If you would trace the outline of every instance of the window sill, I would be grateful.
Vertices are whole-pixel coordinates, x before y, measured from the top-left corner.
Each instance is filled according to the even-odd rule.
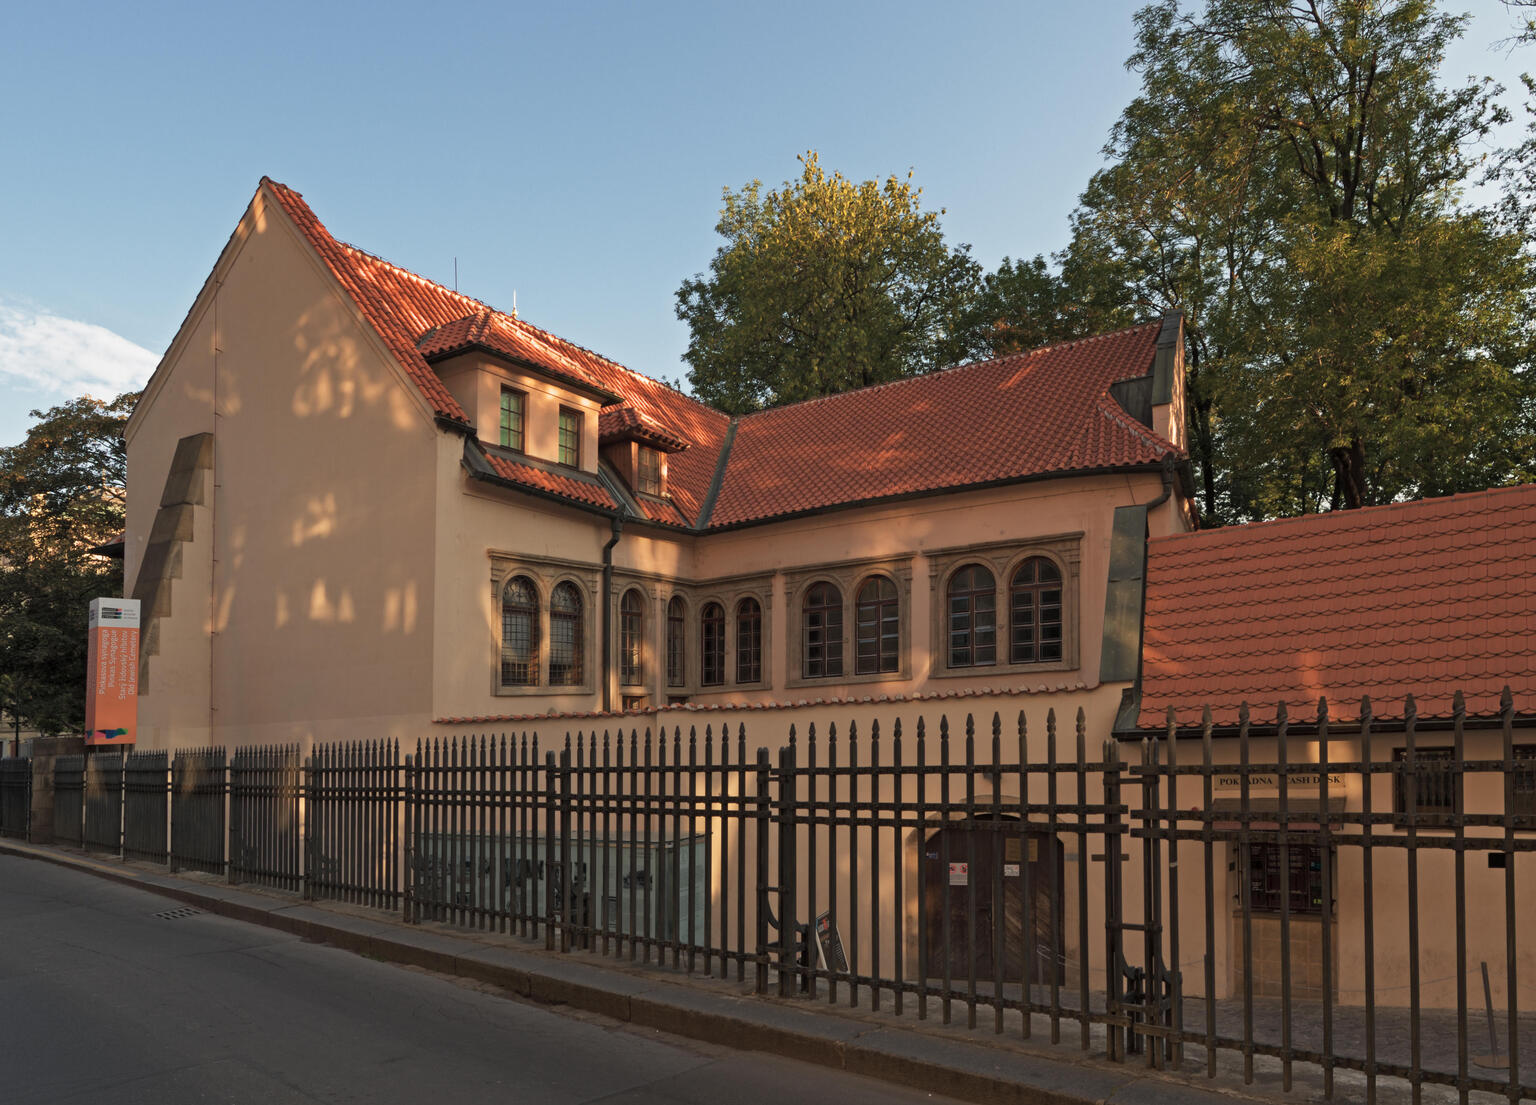
[[[583,695],[595,694],[595,686],[588,684],[582,685],[568,685],[552,686],[548,685],[508,686],[498,686],[494,692],[497,697],[511,697]]]
[[[796,677],[786,680],[786,688],[803,688],[900,682],[910,680],[911,676],[908,670],[903,669],[896,672],[861,674],[847,674],[835,676],[813,677]]]
[[[962,667],[943,667],[933,672],[930,678],[940,679],[947,678],[976,678],[985,674],[1007,675],[1029,674],[1043,672],[1066,672],[1079,670],[1079,664],[1073,661],[1052,661],[1035,663],[978,665]]]

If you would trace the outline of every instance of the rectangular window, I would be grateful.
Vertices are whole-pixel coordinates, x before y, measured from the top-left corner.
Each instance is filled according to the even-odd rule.
[[[503,447],[519,451],[524,451],[524,428],[525,396],[521,392],[508,388],[502,388],[500,396],[500,425],[499,444]]]
[[[1411,776],[1407,766],[1407,749],[1399,748],[1394,751],[1394,759],[1398,765],[1394,789],[1394,812],[1400,815],[1409,814],[1410,786],[1416,815],[1450,816],[1455,813],[1460,777],[1455,770],[1454,748],[1416,748],[1414,770]]]
[[[581,459],[581,446],[582,416],[579,412],[562,406],[559,411],[559,426],[558,459],[559,463],[573,467],[579,467]]]
[[[660,456],[655,449],[639,446],[638,451],[637,488],[640,492],[659,496],[662,490]]]
[[[1248,877],[1250,881],[1250,902],[1252,911],[1278,914],[1288,893],[1290,914],[1320,914],[1324,912],[1325,902],[1322,879],[1322,850],[1318,847],[1295,843],[1288,844],[1289,872],[1282,868],[1282,848],[1276,843],[1256,843],[1250,845]]]

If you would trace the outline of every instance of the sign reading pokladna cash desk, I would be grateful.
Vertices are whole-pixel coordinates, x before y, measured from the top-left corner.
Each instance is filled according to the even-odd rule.
[[[134,744],[136,736],[140,617],[140,601],[135,599],[99,598],[90,603],[86,703],[86,744],[98,746]]]

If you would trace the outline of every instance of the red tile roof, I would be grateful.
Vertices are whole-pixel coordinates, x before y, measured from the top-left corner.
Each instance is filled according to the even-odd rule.
[[[689,444],[678,435],[644,414],[632,405],[623,404],[608,407],[601,411],[599,423],[599,439],[601,443],[617,440],[633,439],[654,446],[664,452],[674,453],[686,450]]]
[[[711,523],[712,527],[802,512],[833,505],[1048,474],[1156,463],[1177,450],[1122,410],[1107,392],[1112,382],[1149,373],[1162,324],[1156,323],[748,415],[740,423]]]
[[[861,501],[1053,474],[1151,464],[1180,451],[1126,414],[1108,394],[1110,383],[1149,373],[1161,324],[1151,325],[749,415],[741,420],[709,527],[746,523]],[[668,487],[675,511],[647,504],[648,517],[697,527],[732,419],[676,390],[363,251],[335,241],[297,192],[264,178],[264,184],[388,345],[437,414],[462,422],[468,419],[426,359],[479,343],[619,399],[600,415],[600,434],[645,430],[654,440],[687,446],[668,460]],[[511,480],[563,495],[558,477],[528,465],[504,464]],[[594,502],[583,490],[570,496],[577,502]]]
[[[607,490],[596,482],[549,471],[543,468],[513,460],[499,453],[487,452],[487,460],[498,475],[504,479],[608,510],[616,509],[618,504]]]
[[[1139,725],[1161,728],[1172,704],[1181,724],[1195,724],[1208,704],[1218,725],[1235,723],[1241,702],[1248,701],[1256,721],[1273,722],[1277,703],[1284,701],[1293,720],[1315,720],[1318,696],[1327,695],[1331,718],[1357,719],[1362,694],[1370,695],[1376,717],[1401,717],[1406,696],[1413,693],[1420,717],[1449,716],[1455,691],[1464,691],[1469,714],[1495,714],[1502,687],[1511,686],[1519,709],[1528,710],[1536,696],[1536,613],[1536,484],[1462,495],[1158,538],[1149,543],[1142,690]]]

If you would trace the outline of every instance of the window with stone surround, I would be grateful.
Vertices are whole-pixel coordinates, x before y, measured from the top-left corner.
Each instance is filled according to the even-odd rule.
[[[740,684],[754,684],[762,681],[762,607],[755,598],[748,597],[741,600],[736,607],[736,682]]]
[[[577,588],[568,581],[557,586],[552,593],[550,605],[550,640],[549,681],[552,686],[573,686],[582,684],[584,680],[584,614],[582,598]]]
[[[900,603],[896,585],[885,575],[871,575],[860,587],[855,608],[855,674],[864,675],[898,672],[900,666]]]
[[[668,604],[667,613],[666,654],[667,658],[667,685],[671,688],[680,688],[686,686],[686,609],[682,597],[673,595]]]
[[[724,609],[719,602],[710,602],[704,606],[700,618],[701,640],[701,666],[700,681],[702,686],[719,686],[725,683],[725,620]]]
[[[620,672],[621,684],[628,686],[644,684],[644,597],[638,589],[631,588],[624,593],[620,606]]]
[[[843,601],[840,589],[828,582],[820,582],[813,585],[805,595],[802,611],[802,676],[808,679],[840,677],[843,671]]]
[[[540,611],[537,591],[532,581],[525,576],[517,576],[507,581],[503,589],[501,606],[502,632],[500,681],[503,686],[535,686],[539,680],[539,639]]]
[[[933,677],[974,676],[980,668],[996,674],[1073,670],[1079,666],[1081,532],[1021,540],[933,550],[927,554],[930,576]]]

